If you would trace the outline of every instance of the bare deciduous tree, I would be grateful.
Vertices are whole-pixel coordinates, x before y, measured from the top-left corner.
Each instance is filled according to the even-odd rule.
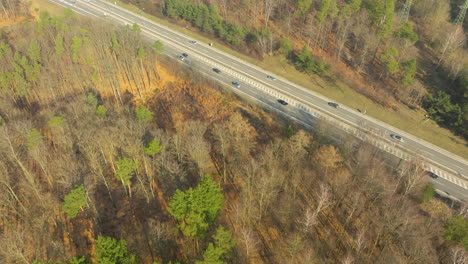
[[[302,232],[307,233],[311,232],[312,227],[316,225],[318,222],[317,215],[317,211],[312,209],[313,208],[308,207],[305,211],[303,216],[299,219],[296,221],[301,225],[300,230],[301,228]]]
[[[330,187],[324,184],[320,184],[320,192],[318,193],[317,194],[318,201],[316,209],[316,213],[318,214],[325,209],[332,205],[333,201],[332,200],[332,193]]]
[[[468,263],[468,251],[466,250],[462,247],[458,246],[458,247],[451,248],[451,263],[456,264],[464,264]]]
[[[256,249],[260,242],[255,234],[253,230],[247,227],[243,227],[240,232],[240,239],[244,248],[245,252],[246,258],[249,259]]]

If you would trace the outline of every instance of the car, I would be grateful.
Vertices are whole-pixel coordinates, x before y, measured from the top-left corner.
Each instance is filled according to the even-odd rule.
[[[278,79],[277,78],[273,76],[267,75],[267,78],[274,81]]]
[[[240,88],[240,83],[235,81],[232,81],[232,85],[233,85],[238,88]]]
[[[220,72],[222,71],[217,68],[213,68],[212,70],[217,73],[222,73]]]
[[[179,54],[178,58],[183,61],[185,58],[184,56],[180,55]]]
[[[287,105],[289,104],[285,101],[281,99],[276,100],[281,104],[286,106]]]
[[[191,40],[190,43],[193,44],[197,44],[197,41],[193,40]]]
[[[430,177],[434,179],[437,179],[439,176],[438,175],[434,173],[429,171],[430,172],[428,172]]]
[[[401,142],[404,142],[404,140],[402,136],[394,134],[390,134],[390,137],[393,139],[397,140]]]
[[[184,57],[188,57],[189,55],[186,53],[185,53],[180,54]]]
[[[208,43],[209,46],[213,46],[213,43]]]
[[[338,108],[339,106],[339,104],[332,102],[328,102],[328,105],[334,107],[334,108]]]

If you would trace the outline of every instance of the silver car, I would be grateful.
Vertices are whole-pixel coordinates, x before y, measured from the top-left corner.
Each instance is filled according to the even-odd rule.
[[[390,136],[391,138],[401,142],[404,142],[404,140],[402,136],[394,134],[390,134]]]

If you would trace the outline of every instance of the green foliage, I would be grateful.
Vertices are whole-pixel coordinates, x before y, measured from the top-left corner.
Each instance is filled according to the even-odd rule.
[[[461,108],[458,104],[453,104],[451,101],[450,95],[442,91],[439,91],[435,94],[431,94],[425,99],[424,106],[431,118],[440,123],[448,127],[450,127],[456,130],[463,130],[463,124],[464,120],[463,117],[463,112]]]
[[[427,183],[426,187],[423,192],[421,199],[421,202],[424,203],[428,202],[430,200],[434,197],[435,193],[435,189],[433,184],[431,183]]]
[[[135,113],[138,120],[144,122],[151,122],[153,119],[154,113],[147,108],[143,104],[135,109]]]
[[[94,107],[96,107],[98,103],[98,99],[97,98],[94,94],[90,92],[90,93],[87,94],[86,103],[91,106]]]
[[[227,254],[235,245],[236,244],[232,237],[232,233],[228,230],[226,230],[222,227],[219,227],[216,231],[216,233],[213,238],[214,238],[215,242],[215,246],[221,249],[223,253],[223,254]]]
[[[213,238],[214,238],[215,242],[209,244],[203,255],[203,261],[196,261],[195,264],[221,264],[225,263],[223,259],[231,250],[235,246],[235,242],[232,238],[232,234],[230,231],[226,230],[222,227],[219,227],[216,232]]]
[[[107,110],[107,108],[103,105],[99,105],[98,107],[97,105],[96,113],[97,115],[102,117],[106,116]]]
[[[64,13],[63,18],[64,19],[68,19],[72,17],[75,13],[72,9],[68,8],[65,8],[63,12]]]
[[[117,162],[117,168],[115,172],[115,177],[121,181],[123,185],[125,185],[129,186],[131,183],[131,177],[132,179],[134,173],[138,168],[138,163],[136,160],[129,158],[120,158]]]
[[[73,36],[71,47],[72,54],[72,58],[73,62],[78,62],[79,59],[81,55],[81,51],[83,46],[84,41],[83,38],[82,38],[75,36],[74,38]]]
[[[146,154],[153,157],[154,156],[160,152],[164,147],[162,146],[160,146],[159,142],[155,139],[154,139],[150,141],[147,147],[144,148],[144,150],[145,154]]]
[[[161,53],[164,49],[163,44],[160,40],[156,40],[153,44],[152,47],[157,53]]]
[[[33,150],[41,144],[43,143],[43,137],[41,133],[36,129],[32,129],[27,135],[27,140],[26,144],[29,151]]]
[[[283,55],[286,56],[288,56],[293,49],[291,41],[287,38],[283,38],[278,48],[278,52]]]
[[[96,242],[96,254],[95,256],[98,264],[131,264],[136,263],[136,259],[135,255],[128,252],[127,245],[126,241],[122,239],[120,240],[111,237],[107,237],[99,236]]]
[[[56,54],[60,56],[65,50],[63,38],[62,36],[58,35],[57,37],[56,35],[55,42],[55,48]]]
[[[31,263],[34,264],[55,264],[57,263],[50,260],[48,261],[43,261],[35,260]]]
[[[360,8],[361,10],[362,0],[352,0],[350,1],[349,1],[343,5],[340,11],[340,15],[345,16],[343,17],[348,17],[352,14],[359,12]]]
[[[399,64],[395,57],[397,57],[399,53],[397,49],[392,47],[390,47],[385,50],[385,51],[381,53],[380,58],[382,62],[386,67],[388,71],[392,74],[395,74],[399,69]]]
[[[182,18],[192,23],[192,25],[198,28],[203,32],[214,33],[220,38],[234,45],[239,45],[245,38],[247,34],[247,30],[244,28],[230,22],[222,20],[216,7],[217,6],[202,4],[199,5],[187,0],[165,0],[163,13],[167,16],[173,18]]]
[[[52,19],[47,11],[44,11],[40,13],[39,18],[39,22],[37,24],[37,29],[39,33],[42,33],[44,27],[50,24],[50,22]]]
[[[111,46],[113,51],[116,52],[121,48],[121,46],[118,40],[116,35],[114,33],[111,38],[111,42],[112,44]]]
[[[320,24],[324,21],[327,16],[328,16],[332,19],[337,15],[338,11],[335,0],[323,0],[321,1],[320,2],[319,9],[316,15],[317,23]]]
[[[456,242],[461,244],[462,245],[467,249],[468,249],[468,221],[462,216],[457,216],[459,217],[454,217],[452,218],[445,224],[444,229],[445,238],[450,241]]]
[[[66,123],[66,119],[60,116],[54,116],[48,123],[49,126],[52,127],[63,127]]]
[[[414,76],[416,75],[417,69],[416,60],[414,59],[411,60],[406,62],[402,64],[401,65],[402,72],[401,83],[404,86],[408,86],[413,84],[414,80]]]
[[[140,47],[139,49],[138,47],[137,54],[137,59],[144,59],[146,57],[146,53],[144,48]]]
[[[222,207],[224,197],[221,188],[217,182],[213,181],[210,176],[206,175],[202,179],[199,185],[194,189],[191,188],[185,192],[177,190],[169,203],[169,211],[172,216],[179,221],[179,227],[185,236],[189,237],[200,238],[205,234],[208,228],[209,224],[213,223],[216,218],[219,211]]]
[[[294,134],[294,129],[290,124],[287,128],[286,134],[287,132],[287,138],[290,139]]]
[[[82,256],[80,257],[74,257],[74,258],[70,260],[69,264],[91,264],[91,262],[86,259],[86,258]]]
[[[364,4],[368,11],[369,17],[371,20],[373,25],[377,28],[379,36],[384,37],[388,36],[392,31],[394,11],[395,7],[395,0],[365,0]]]
[[[134,23],[132,26],[132,30],[135,32],[140,33],[142,31],[140,27],[137,23]]]
[[[66,213],[69,218],[75,218],[78,213],[87,203],[87,196],[86,191],[83,185],[78,185],[67,194],[64,198],[64,202],[62,206],[62,210]]]
[[[296,14],[301,17],[303,17],[306,15],[310,8],[313,2],[313,0],[297,0],[297,12]]]
[[[31,41],[29,44],[28,51],[28,55],[30,59],[33,63],[40,63],[41,61],[41,48],[38,42],[36,41]]]
[[[258,42],[258,33],[256,32],[249,32],[248,34],[247,32],[246,38],[246,42],[250,44],[254,44]]]
[[[416,42],[419,39],[417,34],[413,31],[413,27],[411,23],[407,22],[406,22],[395,32],[395,36],[400,38],[403,39],[409,40],[411,44]]]
[[[296,55],[294,60],[294,64],[298,69],[303,71],[307,73],[314,73],[320,75],[324,75],[328,72],[329,68],[329,66],[322,62],[316,62],[313,58],[311,54],[310,55],[309,47],[305,45],[302,50],[298,53]]]
[[[4,125],[5,123],[5,121],[3,117],[1,115],[0,118],[0,126]]]

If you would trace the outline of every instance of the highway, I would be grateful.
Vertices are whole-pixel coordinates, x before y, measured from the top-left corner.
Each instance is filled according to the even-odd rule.
[[[97,17],[123,24],[130,24],[137,23],[143,31],[144,35],[154,40],[159,39],[165,44],[165,54],[172,57],[177,58],[180,53],[185,52],[190,55],[183,63],[196,63],[201,66],[195,67],[206,75],[219,80],[230,85],[231,81],[237,81],[241,84],[241,88],[231,87],[271,108],[283,112],[304,124],[312,124],[315,118],[325,119],[345,130],[398,157],[406,160],[416,157],[424,161],[427,169],[439,175],[439,179],[430,179],[437,185],[459,199],[468,201],[468,162],[462,158],[398,129],[343,105],[336,108],[328,105],[331,100],[279,77],[275,81],[266,77],[273,74],[216,49],[204,43],[192,44],[192,39],[111,3],[98,0],[48,0],[59,5],[64,6],[84,15]],[[392,139],[390,134],[397,134],[405,138],[403,142]],[[282,106],[275,101],[279,98],[291,103],[287,106]],[[219,68],[223,73],[219,74],[212,71],[213,67]]]

